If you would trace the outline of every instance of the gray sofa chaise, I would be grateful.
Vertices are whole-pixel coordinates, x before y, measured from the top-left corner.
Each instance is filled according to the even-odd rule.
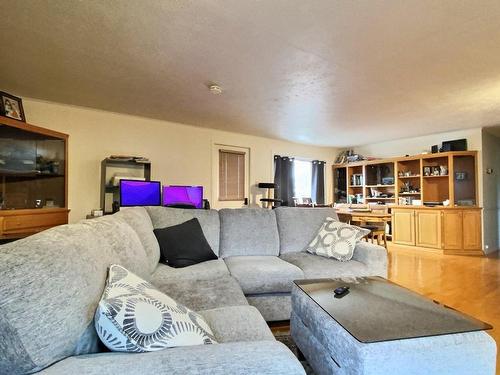
[[[274,338],[265,321],[290,319],[290,294],[293,279],[308,278],[375,275],[387,276],[386,253],[384,248],[366,243],[356,245],[353,261],[342,263],[302,252],[327,216],[335,216],[334,210],[283,208],[272,211],[260,209],[216,210],[188,210],[159,207],[125,209],[114,215],[58,227],[0,247],[0,374],[22,374],[40,371],[44,374],[126,374],[149,373],[188,374],[304,374],[304,370],[291,352]],[[210,325],[219,344],[213,345],[174,348],[152,353],[130,354],[104,352],[95,331],[92,318],[104,288],[109,264],[119,264],[151,282],[165,293],[202,314]],[[152,230],[181,223],[196,216],[209,243],[219,259],[177,269],[158,263],[161,251]]]

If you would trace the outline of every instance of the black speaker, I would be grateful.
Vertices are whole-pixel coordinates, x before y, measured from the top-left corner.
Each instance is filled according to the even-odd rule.
[[[211,209],[210,208],[210,203],[208,199],[203,199],[203,208],[207,210]]]
[[[452,151],[467,151],[467,139],[457,139],[459,140],[446,141],[442,142],[442,150],[443,152]]]
[[[433,145],[431,148],[431,152],[433,153],[437,153],[439,152],[439,148],[438,145]]]

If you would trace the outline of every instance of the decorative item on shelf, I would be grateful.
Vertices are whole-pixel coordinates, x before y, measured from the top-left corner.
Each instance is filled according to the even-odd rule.
[[[451,200],[447,199],[442,202],[443,206],[445,206],[445,207],[450,205],[450,201]]]
[[[50,198],[46,198],[45,200],[45,204],[44,208],[51,208],[58,207],[55,204],[55,203],[54,199]]]
[[[383,177],[382,180],[382,185],[393,185],[394,183],[394,177]]]
[[[22,99],[20,98],[4,92],[0,92],[0,114],[6,117],[21,121],[26,122],[25,116],[22,103]]]
[[[440,174],[441,176],[445,176],[448,175],[448,167],[444,165],[441,165],[439,166],[440,170]]]
[[[361,174],[353,174],[351,177],[351,185],[354,186],[362,186],[363,184],[363,175]]]
[[[403,178],[403,177],[407,177],[418,176],[411,173],[413,172],[409,171],[399,171],[398,173],[398,177]]]
[[[104,215],[104,211],[101,209],[95,209],[91,210],[91,215],[86,215],[86,219],[94,219],[100,217],[102,217]]]
[[[365,160],[363,156],[359,154],[355,154],[353,150],[349,149],[351,150],[345,150],[341,152],[340,152],[335,161],[336,164],[342,164],[355,162]]]
[[[149,159],[141,156],[136,156],[118,155],[111,155],[109,158],[109,159],[117,161],[122,161],[127,162],[131,161],[139,163],[149,162]]]
[[[431,174],[431,167],[429,166],[424,166],[423,171],[424,176],[430,176]]]
[[[435,176],[439,176],[440,174],[440,168],[437,166],[433,166],[432,169],[432,175]]]
[[[41,208],[43,207],[43,203],[42,199],[35,199],[35,208]]]

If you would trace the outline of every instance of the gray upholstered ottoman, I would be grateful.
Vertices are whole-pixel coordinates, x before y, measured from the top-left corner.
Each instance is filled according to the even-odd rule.
[[[330,279],[296,281],[292,293],[291,335],[317,375],[334,374],[416,374],[476,374],[495,375],[496,345],[491,336],[481,330],[491,328],[486,324],[445,307],[380,278],[359,278],[350,280]],[[340,285],[350,286],[350,292],[340,298],[334,298],[333,290]]]

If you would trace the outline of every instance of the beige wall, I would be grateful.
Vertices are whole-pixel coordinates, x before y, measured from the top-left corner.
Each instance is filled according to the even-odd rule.
[[[159,180],[166,184],[176,184],[203,185],[205,189],[205,197],[211,199],[212,185],[212,146],[216,143],[250,148],[250,167],[251,203],[257,203],[263,191],[254,187],[255,183],[272,181],[273,177],[272,157],[274,153],[310,159],[327,160],[326,173],[326,190],[328,203],[332,200],[332,184],[331,165],[337,152],[334,148],[317,147],[245,135],[114,113],[29,99],[23,99],[27,119],[30,123],[69,134],[69,206],[71,210],[70,221],[74,222],[84,218],[91,209],[100,207],[100,161],[111,154],[141,155],[149,158],[152,163],[152,178]]]
[[[400,139],[392,141],[377,143],[354,147],[355,151],[365,156],[382,157],[399,157],[399,156],[419,154],[425,151],[430,152],[432,144],[440,146],[443,141],[465,138],[467,139],[469,150],[481,150],[481,143],[482,141],[480,128],[475,128],[458,131],[442,133],[438,133],[424,136]]]

